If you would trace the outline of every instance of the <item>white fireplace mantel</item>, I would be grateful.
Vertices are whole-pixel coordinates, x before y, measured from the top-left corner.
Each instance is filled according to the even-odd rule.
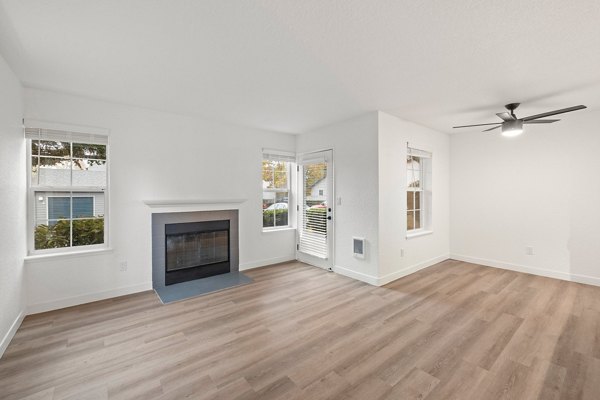
[[[151,209],[152,213],[171,212],[196,211],[211,211],[229,209],[239,209],[241,204],[248,200],[245,198],[222,198],[214,199],[206,198],[204,199],[163,199],[143,200],[144,205],[145,204]]]

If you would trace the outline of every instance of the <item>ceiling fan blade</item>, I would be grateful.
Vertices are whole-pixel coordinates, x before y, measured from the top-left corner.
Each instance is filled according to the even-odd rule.
[[[475,127],[481,126],[496,125],[500,125],[503,123],[488,123],[484,124],[479,124],[471,125],[457,126],[452,127],[454,128],[458,128]]]
[[[497,113],[496,115],[504,121],[512,121],[516,119],[511,114],[507,112],[502,112],[504,113]]]
[[[524,121],[528,121],[545,117],[569,112],[587,108],[586,106],[582,105],[577,105],[579,106],[575,106],[563,109],[548,112],[534,115],[528,117],[522,118],[520,118]]]
[[[481,131],[483,132],[487,132],[501,127],[501,125],[498,126]]]
[[[560,121],[560,119],[546,119],[544,120],[537,120],[525,121],[522,123],[527,124],[543,124],[552,123]]]

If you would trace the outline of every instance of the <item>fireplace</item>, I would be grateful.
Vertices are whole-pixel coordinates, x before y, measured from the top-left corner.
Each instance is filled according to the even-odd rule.
[[[230,225],[228,220],[170,224],[165,224],[165,284],[168,285],[230,272]]]
[[[155,289],[193,280],[231,273],[238,273],[239,266],[238,210],[220,210],[212,211],[152,213],[152,267],[153,285]]]

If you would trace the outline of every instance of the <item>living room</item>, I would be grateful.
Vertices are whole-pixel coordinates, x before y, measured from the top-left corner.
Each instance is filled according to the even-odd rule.
[[[300,2],[51,2],[9,0],[0,2],[0,224],[0,397],[8,399],[163,398],[462,398],[595,398],[600,370],[600,210],[599,158],[600,8],[596,2],[471,3]]]

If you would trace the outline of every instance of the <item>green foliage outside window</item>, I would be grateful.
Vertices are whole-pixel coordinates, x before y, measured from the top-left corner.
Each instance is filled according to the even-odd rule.
[[[304,181],[304,186],[305,196],[311,196],[312,189],[314,185],[326,177],[327,173],[326,163],[320,163],[316,164],[310,164],[304,167],[304,172],[305,176]]]
[[[262,180],[268,183],[267,188],[272,189],[284,189],[288,188],[288,163],[286,162],[267,160],[263,160],[262,165]]]
[[[69,220],[61,220],[47,225],[43,224],[37,226],[34,233],[35,247],[36,250],[45,249],[69,247],[71,225]],[[104,243],[104,219],[100,218],[93,219],[73,220],[73,241],[72,246],[81,246],[99,244]]]
[[[263,227],[273,227],[288,226],[288,209],[278,209],[276,210],[263,210]],[[276,219],[276,223],[274,225],[274,218]]]
[[[89,144],[79,143],[72,143],[72,154],[71,151],[71,142],[41,140],[32,140],[32,156],[40,156],[39,165],[46,166],[54,166],[61,163],[64,160],[68,160],[72,158],[74,163],[83,170],[82,159],[87,159],[88,165],[103,165],[106,161],[106,145]]]

